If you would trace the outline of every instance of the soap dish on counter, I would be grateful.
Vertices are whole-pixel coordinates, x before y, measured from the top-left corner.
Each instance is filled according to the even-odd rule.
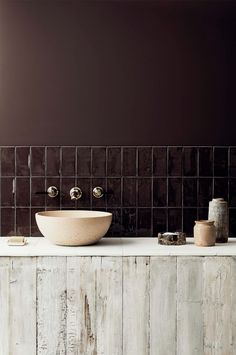
[[[158,233],[158,243],[162,245],[182,245],[186,244],[186,234],[182,232],[167,232],[163,233]]]

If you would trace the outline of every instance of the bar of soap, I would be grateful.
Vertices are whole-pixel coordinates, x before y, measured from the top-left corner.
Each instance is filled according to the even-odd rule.
[[[27,244],[27,239],[23,236],[13,236],[9,238],[7,242],[9,246],[25,246],[23,245]]]
[[[181,232],[175,232],[173,233],[167,232],[165,233],[159,233],[158,236],[158,243],[162,245],[182,245],[186,244],[186,234]]]

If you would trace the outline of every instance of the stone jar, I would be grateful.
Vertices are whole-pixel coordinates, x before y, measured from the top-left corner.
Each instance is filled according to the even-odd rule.
[[[213,246],[215,245],[216,237],[216,229],[214,225],[214,221],[208,220],[198,220],[200,221],[195,221],[194,232],[194,239],[195,245],[204,247]]]
[[[209,202],[209,206],[208,219],[210,220],[214,220],[216,229],[216,242],[221,243],[225,243],[228,241],[229,231],[229,224],[228,207],[228,203],[222,198],[216,198]]]

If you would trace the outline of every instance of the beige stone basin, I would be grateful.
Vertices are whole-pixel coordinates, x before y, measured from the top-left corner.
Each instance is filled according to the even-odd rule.
[[[51,211],[37,212],[35,215],[38,228],[45,238],[49,239],[52,243],[60,245],[74,246],[94,244],[104,236],[110,227],[112,219],[112,214],[107,212],[84,210],[68,210],[66,211]]]

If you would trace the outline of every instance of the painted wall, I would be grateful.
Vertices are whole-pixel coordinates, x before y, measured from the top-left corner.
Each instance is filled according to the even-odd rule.
[[[233,145],[235,141],[235,121],[236,107],[235,103],[236,61],[236,3],[225,1],[220,2],[178,1],[135,2],[65,1],[7,1],[1,0],[0,7],[0,145],[183,145]]]

